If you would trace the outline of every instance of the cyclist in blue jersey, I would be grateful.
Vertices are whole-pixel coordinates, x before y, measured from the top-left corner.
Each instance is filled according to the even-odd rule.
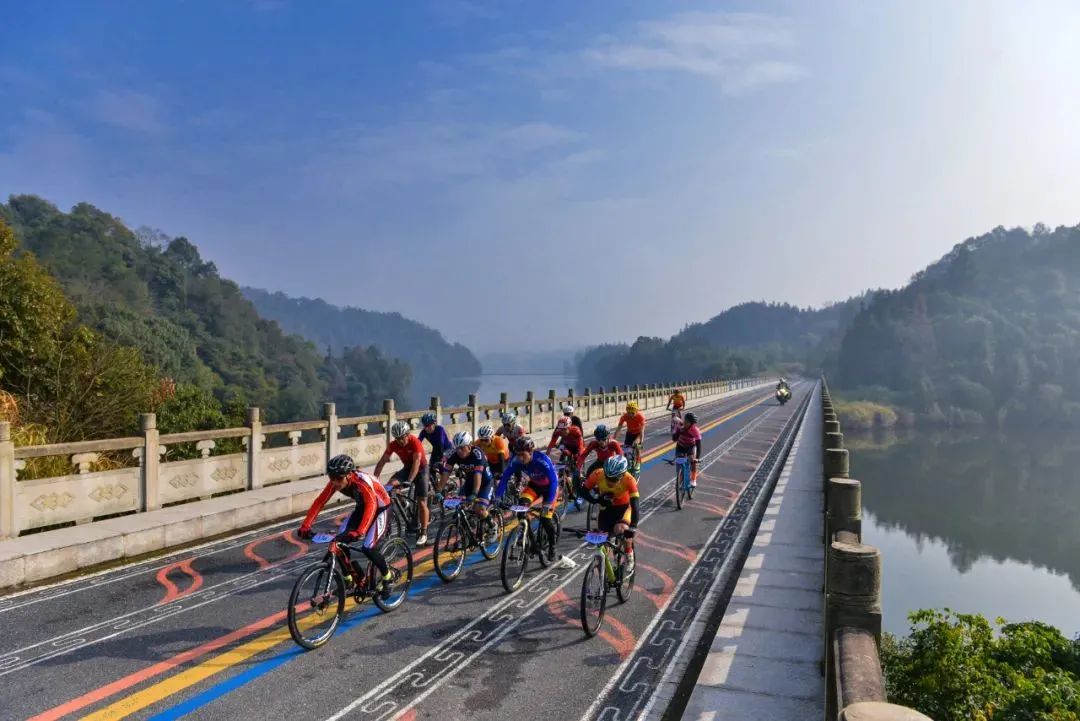
[[[434,412],[427,412],[421,418],[421,424],[422,428],[418,435],[420,442],[427,441],[431,447],[431,452],[429,456],[429,467],[433,484],[438,492],[442,490],[442,484],[436,483],[438,476],[438,470],[444,457],[451,450],[451,442],[444,427],[438,424],[438,418]]]
[[[493,479],[486,456],[480,448],[475,447],[470,433],[463,431],[454,435],[452,443],[454,449],[444,458],[441,470],[441,483],[444,487],[450,471],[457,467],[463,468],[466,473],[464,483],[459,493],[473,504],[478,516],[486,516],[493,489]]]
[[[539,501],[543,502],[540,523],[545,531],[555,538],[555,527],[551,517],[558,492],[558,476],[553,461],[543,453],[536,451],[535,442],[526,435],[515,440],[513,448],[514,458],[503,471],[495,496],[502,505],[509,505],[513,500],[504,498],[510,478],[519,472],[528,477],[528,481],[519,496],[531,506]],[[552,562],[556,560],[555,543],[550,545],[549,557]]]

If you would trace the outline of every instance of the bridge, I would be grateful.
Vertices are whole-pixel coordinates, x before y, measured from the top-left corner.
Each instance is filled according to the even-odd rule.
[[[415,573],[408,599],[391,614],[353,603],[330,643],[312,652],[297,647],[284,624],[289,592],[300,570],[326,551],[294,534],[300,516],[326,481],[321,471],[328,456],[345,452],[371,466],[386,447],[389,426],[398,419],[415,423],[423,411],[398,412],[390,401],[379,415],[339,419],[331,403],[320,420],[270,425],[252,408],[245,428],[159,435],[153,415],[143,416],[142,435],[96,442],[15,448],[8,425],[0,422],[0,590],[0,719],[448,719],[561,718],[574,719],[835,719],[885,721],[925,717],[886,703],[877,652],[880,633],[880,553],[861,544],[859,496],[825,380],[797,382],[790,403],[778,405],[768,378],[682,384],[704,432],[699,487],[680,510],[675,504],[666,405],[671,386],[638,386],[578,395],[536,397],[448,408],[431,399],[450,431],[474,429],[506,408],[516,408],[531,435],[547,440],[563,402],[574,402],[588,432],[598,423],[615,421],[627,401],[636,399],[648,418],[640,483],[641,507],[635,586],[626,604],[611,599],[599,634],[587,639],[582,632],[578,599],[590,550],[565,532],[559,550],[574,563],[530,569],[522,586],[508,595],[500,582],[499,562],[470,555],[460,578],[446,585],[433,573],[432,548],[414,549]],[[351,510],[346,504],[326,508],[320,521],[329,528]],[[570,512],[563,526],[581,527],[584,514]]]

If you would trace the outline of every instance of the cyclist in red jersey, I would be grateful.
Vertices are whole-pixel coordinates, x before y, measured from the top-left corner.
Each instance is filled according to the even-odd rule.
[[[608,458],[618,455],[623,455],[622,447],[611,435],[606,425],[600,423],[594,430],[594,440],[578,455],[578,471],[582,469],[585,460],[592,452],[596,451],[596,459],[590,466],[584,475],[586,479],[596,470],[602,467]]]
[[[698,465],[701,454],[701,446],[702,434],[697,425],[697,419],[695,414],[691,412],[686,412],[683,422],[673,438],[676,444],[675,456],[689,456],[691,460],[691,487],[697,487]]]
[[[379,571],[382,577],[382,594],[387,595],[393,578],[385,559],[377,547],[387,528],[387,513],[391,500],[386,490],[376,478],[356,469],[354,462],[349,455],[339,455],[330,459],[327,465],[328,483],[312,504],[299,529],[298,536],[303,539],[312,539],[311,525],[334,492],[339,492],[354,500],[356,505],[352,513],[343,525],[335,539],[340,543],[351,543],[363,537],[362,552]]]
[[[392,455],[397,455],[403,465],[402,469],[393,474],[388,485],[395,486],[403,482],[412,484],[418,515],[418,535],[416,543],[417,547],[426,545],[428,541],[426,533],[430,517],[427,498],[428,494],[427,482],[428,478],[427,459],[422,443],[411,431],[411,426],[406,421],[397,421],[391,427],[392,442],[388,446],[376,465],[372,475],[381,480],[381,472]]]

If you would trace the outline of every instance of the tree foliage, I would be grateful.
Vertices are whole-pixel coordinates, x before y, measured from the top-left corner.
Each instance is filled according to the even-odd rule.
[[[888,697],[891,702],[914,708],[935,719],[983,721],[1075,721],[1080,718],[1080,641],[1066,639],[1057,629],[1036,621],[1008,624],[999,619],[993,625],[983,616],[924,610],[911,613],[912,633],[904,638],[886,637],[882,650]]]

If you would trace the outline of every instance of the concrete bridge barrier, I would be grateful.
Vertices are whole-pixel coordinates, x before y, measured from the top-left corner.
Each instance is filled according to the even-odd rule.
[[[882,557],[879,550],[861,542],[861,482],[850,477],[850,461],[826,379],[821,379],[823,422],[825,517],[826,530],[824,671],[826,676],[825,720],[849,721],[929,721],[928,717],[914,710],[887,703],[880,658]]]

